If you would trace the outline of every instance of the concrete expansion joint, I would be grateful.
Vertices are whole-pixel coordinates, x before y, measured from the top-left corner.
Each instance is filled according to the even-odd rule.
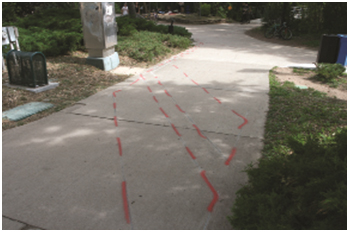
[[[25,225],[19,230],[22,230],[47,230],[45,229],[37,226],[31,225],[29,224],[20,220],[14,219],[7,216],[3,215],[3,218],[5,218],[9,220],[23,224]]]

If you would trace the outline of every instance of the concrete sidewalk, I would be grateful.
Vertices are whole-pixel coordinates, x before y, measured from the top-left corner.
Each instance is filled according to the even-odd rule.
[[[260,156],[268,103],[268,93],[269,89],[268,72],[272,67],[315,62],[316,52],[258,41],[245,35],[244,31],[256,25],[252,23],[247,25],[229,24],[187,26],[196,41],[196,46],[118,84],[96,94],[67,109],[35,122],[3,132],[3,229],[179,229],[232,229],[226,217],[230,215],[236,192],[248,179],[242,171],[246,165],[257,160]]]

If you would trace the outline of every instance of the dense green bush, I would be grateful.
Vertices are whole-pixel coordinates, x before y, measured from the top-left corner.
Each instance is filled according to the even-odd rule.
[[[162,25],[157,25],[155,22],[140,18],[131,18],[127,16],[123,16],[125,17],[120,17],[116,18],[116,21],[118,25],[119,30],[118,35],[119,35],[123,36],[132,34],[135,30],[140,31],[147,31],[156,32],[164,34],[168,34],[168,26]],[[185,28],[184,27],[174,26],[174,35],[178,35],[183,36],[189,38],[191,38],[192,34]],[[130,30],[133,32],[128,32]]]
[[[209,4],[204,3],[206,4],[202,4],[201,9],[201,16],[209,16],[211,12],[211,5]]]
[[[221,6],[220,6],[217,11],[217,14],[216,15],[220,17],[225,18],[227,17],[226,10]]]
[[[157,33],[155,32],[142,31],[133,33],[131,36],[118,36],[118,44],[116,47],[116,51],[121,55],[130,57],[139,61],[152,61],[154,58],[163,56],[170,51],[169,47],[180,48],[187,48],[191,45],[191,41],[188,38],[174,35]]]
[[[321,63],[319,64],[318,64],[316,69],[315,72],[316,72],[318,77],[321,79],[329,80],[338,78],[339,76],[343,75],[344,71],[346,70],[344,66],[338,63],[333,64],[327,63]]]
[[[233,215],[228,218],[235,229],[263,230],[280,229],[278,230],[291,229],[295,230],[306,229],[319,230],[338,229],[345,230],[347,226],[347,131],[344,127],[342,130],[338,130],[335,136],[322,136],[318,138],[308,138],[306,142],[302,143],[293,139],[289,139],[289,145],[294,152],[290,155],[265,158],[260,160],[258,167],[249,166],[246,170],[249,177],[249,183],[238,191],[236,201],[232,209]]]
[[[27,51],[31,52],[40,51],[46,56],[54,56],[66,54],[67,52],[79,49],[82,45],[83,38],[81,21],[79,9],[45,9],[47,10],[42,10],[35,14],[21,18],[17,18],[16,22],[12,23],[4,23],[3,26],[14,26],[18,27],[19,33],[19,43],[22,51]],[[5,48],[4,51],[5,52],[10,48]]]

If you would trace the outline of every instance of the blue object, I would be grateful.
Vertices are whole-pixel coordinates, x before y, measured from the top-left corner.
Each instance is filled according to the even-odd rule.
[[[94,66],[105,71],[109,71],[115,68],[119,65],[119,57],[117,52],[115,52],[115,53],[109,56],[105,57],[89,57],[86,59],[86,63]]]
[[[36,102],[32,102],[14,108],[10,110],[6,111],[2,113],[2,118],[6,118],[12,121],[16,121],[21,120],[35,114],[39,112],[50,108],[54,106],[53,104],[49,103]]]
[[[340,43],[338,55],[337,62],[335,63],[339,63],[343,65],[343,66],[347,66],[347,35],[344,35],[338,34],[338,36],[340,39]]]

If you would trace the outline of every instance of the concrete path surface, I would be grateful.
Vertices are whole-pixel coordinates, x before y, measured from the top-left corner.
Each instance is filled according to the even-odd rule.
[[[196,46],[118,84],[96,94],[71,107],[35,122],[3,132],[2,191],[3,229],[182,229],[232,229],[228,219],[235,197],[235,193],[247,180],[246,174],[242,172],[246,165],[256,161],[260,156],[268,103],[268,93],[269,89],[268,72],[272,67],[315,62],[316,52],[259,41],[245,35],[244,31],[256,25],[252,23],[247,25],[234,24],[204,25],[187,26],[196,41]]]

